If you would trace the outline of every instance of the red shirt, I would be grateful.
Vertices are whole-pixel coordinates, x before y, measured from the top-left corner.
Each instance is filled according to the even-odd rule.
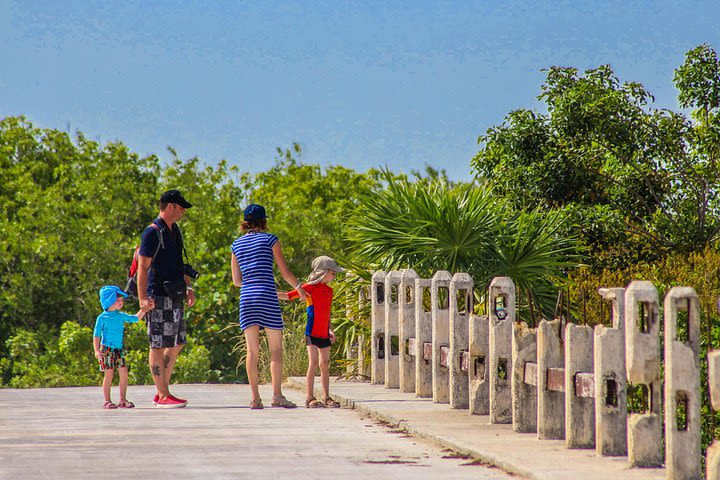
[[[329,338],[330,322],[330,316],[333,294],[333,289],[326,284],[322,283],[316,284],[302,284],[303,289],[309,294],[306,298],[308,316],[305,335],[321,338]],[[291,290],[288,294],[289,299],[293,300],[299,297],[296,290]]]

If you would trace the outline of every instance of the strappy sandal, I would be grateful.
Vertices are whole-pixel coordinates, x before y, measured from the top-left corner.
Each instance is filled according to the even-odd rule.
[[[326,397],[324,400],[324,406],[330,408],[340,408],[341,404],[333,399],[332,397]]]
[[[326,406],[314,397],[311,398],[306,400],[305,404],[306,408],[321,408]]]
[[[250,404],[250,409],[263,409],[264,407],[261,400],[259,399],[255,400],[252,400]]]
[[[119,407],[111,401],[105,401],[103,405],[103,409],[116,409]]]
[[[296,404],[288,400],[285,396],[281,395],[279,396],[274,396],[272,400],[271,406],[275,407],[290,408],[296,408]]]
[[[134,408],[135,406],[136,405],[132,402],[127,400],[120,401],[117,406],[119,407],[117,408]]]

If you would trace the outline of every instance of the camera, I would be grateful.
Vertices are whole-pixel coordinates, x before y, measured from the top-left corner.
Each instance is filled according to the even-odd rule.
[[[184,264],[184,274],[193,279],[197,279],[199,277],[200,273],[195,270],[190,264]]]

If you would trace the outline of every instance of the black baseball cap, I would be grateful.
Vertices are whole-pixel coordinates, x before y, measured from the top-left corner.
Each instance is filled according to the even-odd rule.
[[[244,221],[250,221],[257,220],[267,218],[266,212],[264,207],[260,205],[256,204],[250,204],[245,208],[244,213]]]
[[[161,203],[167,203],[165,204],[173,203],[177,204],[184,208],[191,208],[193,205],[186,200],[182,195],[180,191],[176,190],[169,190],[161,195],[160,200]]]

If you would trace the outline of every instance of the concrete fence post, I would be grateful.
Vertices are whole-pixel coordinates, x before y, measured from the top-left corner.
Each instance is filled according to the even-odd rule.
[[[516,300],[515,285],[510,277],[496,277],[491,282],[487,299],[489,307],[489,343],[490,359],[489,363],[490,383],[490,423],[501,424],[507,424],[512,423],[512,403],[511,390],[512,364],[511,349],[512,327],[516,317]]]
[[[537,387],[538,383],[537,374],[537,328],[530,329],[525,322],[514,322],[512,329],[512,382],[511,386],[512,400],[512,423],[514,431],[522,433],[535,433],[537,429]]]
[[[626,366],[628,383],[641,386],[647,410],[643,413],[633,413],[628,416],[628,456],[631,467],[660,467],[663,463],[661,397],[662,382],[660,376],[659,304],[657,290],[651,282],[643,281],[633,281],[627,287],[625,297],[626,331]]]
[[[378,271],[373,274],[371,282],[371,370],[371,384],[384,384],[385,370],[385,345],[386,341],[385,330],[385,278],[387,273],[383,271]]]
[[[539,439],[565,439],[565,381],[563,344],[560,335],[561,321],[557,319],[551,321],[541,320],[538,327],[537,337],[538,395],[538,410],[537,431]]]
[[[469,316],[473,309],[473,279],[466,273],[455,273],[452,278],[449,289],[450,311],[449,327],[450,335],[450,344],[448,365],[449,369],[449,381],[450,385],[449,398],[451,407],[457,409],[469,409],[469,377],[468,373],[470,369],[469,340]]]
[[[598,289],[600,296],[610,303],[612,327],[596,326],[594,339],[595,405],[595,436],[596,453],[601,456],[625,456],[627,452],[627,388],[625,358],[625,288]]]
[[[437,271],[432,279],[431,295],[432,313],[432,381],[433,393],[432,397],[434,403],[449,403],[449,345],[450,341],[449,318],[449,288],[452,277],[448,271]]]
[[[386,388],[399,388],[400,347],[399,342],[399,307],[400,295],[399,288],[401,280],[401,271],[394,270],[386,273],[384,290],[385,296],[385,361],[384,384]]]
[[[416,300],[415,307],[415,330],[416,334],[415,349],[415,395],[422,398],[432,398],[433,392],[433,377],[432,354],[433,350],[432,339],[432,301],[430,292],[432,288],[432,280],[417,278],[415,281],[415,296]]]
[[[489,359],[489,319],[487,315],[478,316],[476,315],[470,315],[469,320],[469,353],[470,357],[469,374],[469,408],[471,414],[484,415],[489,415],[489,378],[487,366]]]
[[[566,325],[565,344],[565,410],[566,444],[568,448],[595,448],[595,392],[593,328],[588,326],[578,326],[570,323]]]
[[[363,333],[358,336],[358,373],[362,376],[367,377],[371,377],[370,368],[366,361],[367,350],[365,345],[366,337]],[[358,293],[358,308],[360,312],[364,312],[367,306],[368,301],[370,297],[370,290],[371,286],[363,286]]]
[[[701,416],[699,352],[700,328],[699,298],[692,287],[672,287],[664,299],[665,388],[664,393],[665,411],[666,471],[668,479],[681,478],[691,480],[702,479],[700,456],[701,452]]]
[[[399,333],[400,357],[400,375],[399,384],[401,392],[410,393],[415,393],[416,345],[416,297],[415,282],[418,277],[416,272],[411,269],[407,269],[401,274],[400,291]]]
[[[711,399],[711,405],[714,410],[720,411],[720,350],[714,350],[708,354],[708,374],[709,388]],[[720,480],[720,440],[716,440],[707,448],[706,475],[707,480]]]
[[[347,349],[346,354],[347,365],[346,366],[346,374],[350,375],[355,371],[358,364],[359,353],[360,351],[359,343],[361,338],[357,337],[351,346]],[[355,298],[349,295],[346,298],[346,317],[351,323],[356,323],[357,319],[355,307]],[[353,273],[348,273],[346,277],[349,279],[355,276]]]

